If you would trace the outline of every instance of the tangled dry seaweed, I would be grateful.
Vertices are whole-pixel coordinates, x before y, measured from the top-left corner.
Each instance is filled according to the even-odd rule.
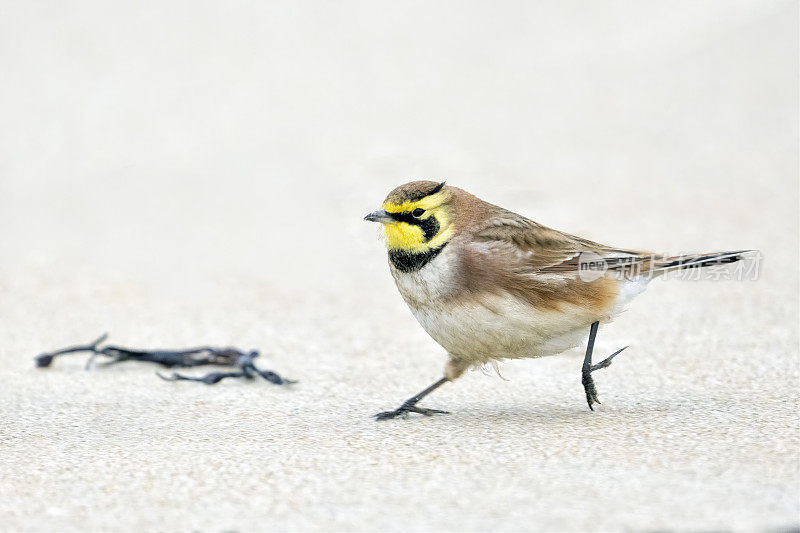
[[[181,367],[194,367],[208,365],[234,367],[228,372],[212,372],[202,377],[195,377],[174,373],[168,376],[157,373],[160,378],[169,381],[194,381],[212,385],[226,378],[243,378],[251,380],[258,376],[274,384],[281,385],[296,383],[270,370],[262,370],[255,366],[254,361],[259,355],[258,351],[245,352],[232,347],[218,348],[204,346],[182,350],[138,350],[111,345],[100,346],[109,336],[105,334],[92,343],[68,347],[63,349],[38,355],[35,359],[36,366],[40,368],[49,367],[55,358],[67,354],[81,352],[93,353],[85,365],[88,370],[98,355],[110,359],[100,364],[104,367],[127,361],[135,361],[153,363],[166,368]]]

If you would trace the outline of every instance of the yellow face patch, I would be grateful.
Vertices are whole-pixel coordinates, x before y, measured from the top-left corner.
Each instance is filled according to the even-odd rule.
[[[392,222],[384,224],[384,229],[386,237],[387,249],[397,249],[410,251],[427,243],[424,242],[424,233],[420,227],[403,222]]]
[[[418,220],[424,222],[432,217],[438,225],[438,232],[427,240],[424,229],[420,225],[401,221],[392,221],[384,223],[387,248],[391,250],[400,250],[412,253],[423,253],[441,246],[451,238],[454,231],[451,224],[451,218],[448,208],[442,204],[447,200],[444,190],[416,201],[399,204],[388,202],[383,203],[383,209],[389,213],[411,213],[416,209],[422,209],[426,211]]]

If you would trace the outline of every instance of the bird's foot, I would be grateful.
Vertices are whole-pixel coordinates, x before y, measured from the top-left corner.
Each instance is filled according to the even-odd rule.
[[[593,405],[595,403],[600,404],[595,386],[594,381],[591,375],[591,371],[587,372],[584,372],[582,376],[582,383],[585,391],[587,403],[589,407],[592,412],[594,410]]]
[[[588,366],[584,366],[582,373],[582,382],[586,395],[587,403],[592,412],[594,403],[600,404],[594,382],[591,373],[595,371],[608,367],[612,363],[612,359],[628,347],[628,345],[618,350],[602,361],[596,364]]]
[[[408,401],[395,410],[382,412],[374,415],[377,421],[387,420],[395,418],[399,416],[406,418],[409,413],[417,413],[426,416],[431,416],[435,414],[449,414],[449,412],[436,409],[417,407],[415,402],[408,402]]]

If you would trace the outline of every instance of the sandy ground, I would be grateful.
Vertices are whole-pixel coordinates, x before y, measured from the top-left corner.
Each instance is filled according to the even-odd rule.
[[[0,144],[0,531],[519,530],[782,530],[800,526],[798,295],[797,2],[750,2],[590,5],[563,2],[491,9],[476,3],[457,10],[412,4],[283,5],[226,8],[168,3],[138,6],[13,4],[2,19],[0,57],[11,82],[0,85],[0,112],[7,118]],[[765,256],[758,281],[655,282],[618,321],[600,330],[596,354],[631,345],[597,380],[603,406],[589,412],[580,383],[581,353],[501,365],[504,378],[473,371],[424,403],[452,411],[446,416],[375,423],[372,413],[392,408],[439,376],[446,355],[416,323],[393,288],[376,228],[361,220],[395,185],[414,176],[441,178],[544,223],[614,245],[672,252],[756,248]],[[43,351],[90,340],[107,330],[115,343],[145,348],[212,344],[261,349],[261,365],[300,381],[289,389],[258,382],[224,382],[214,387],[159,381],[150,366],[125,365],[85,372],[81,355],[37,371],[31,357]]]

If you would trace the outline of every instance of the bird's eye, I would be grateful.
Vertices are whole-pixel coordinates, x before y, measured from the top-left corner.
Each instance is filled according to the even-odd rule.
[[[422,216],[425,212],[425,210],[420,208],[418,208],[412,211],[412,216],[416,218],[418,218]]]

